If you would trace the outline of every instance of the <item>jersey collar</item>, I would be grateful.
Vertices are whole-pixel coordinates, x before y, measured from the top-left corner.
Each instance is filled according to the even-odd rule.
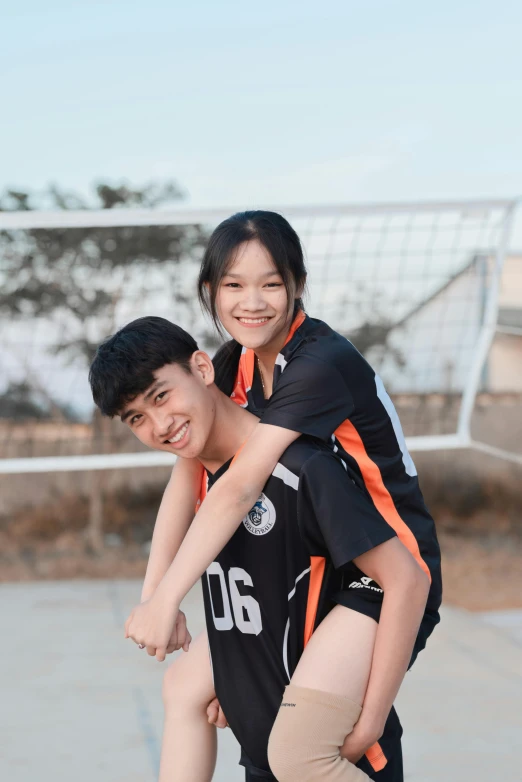
[[[250,391],[253,383],[255,362],[255,353],[253,349],[243,348],[239,363],[238,376],[238,380],[235,391],[239,391],[238,386],[241,386],[244,392]],[[298,329],[306,319],[306,315],[303,310],[299,310],[293,321],[284,344],[285,347],[293,337]]]

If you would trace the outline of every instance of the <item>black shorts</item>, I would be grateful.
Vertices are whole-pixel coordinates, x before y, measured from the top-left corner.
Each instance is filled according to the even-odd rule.
[[[379,623],[383,597],[382,593],[356,589],[344,589],[337,592],[333,598],[334,603],[341,605],[368,616]],[[408,668],[409,670],[415,661],[420,651],[425,647],[427,639],[435,626],[439,621],[439,614],[426,610],[421,623]]]

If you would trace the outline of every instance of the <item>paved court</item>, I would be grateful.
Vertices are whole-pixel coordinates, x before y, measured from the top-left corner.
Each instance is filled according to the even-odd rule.
[[[161,732],[161,678],[165,668],[123,638],[123,621],[138,598],[141,584],[134,581],[94,582],[71,582],[0,585],[0,601],[3,635],[0,680],[0,779],[15,782],[154,782],[157,773]],[[499,612],[482,617],[446,607],[441,624],[405,682],[398,701],[398,710],[404,726],[406,779],[418,782],[489,782],[493,779],[522,780],[519,746],[522,729],[522,612]],[[238,782],[244,778],[237,764],[238,750],[229,730],[220,733],[219,765],[214,778],[217,782]],[[188,597],[185,607],[193,634],[202,629],[202,608],[198,588]]]

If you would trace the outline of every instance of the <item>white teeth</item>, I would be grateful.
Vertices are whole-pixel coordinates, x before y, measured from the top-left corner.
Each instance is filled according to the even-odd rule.
[[[174,437],[168,440],[169,443],[176,443],[180,441],[184,436],[188,428],[189,424],[188,421],[178,432]]]
[[[268,322],[269,318],[265,317],[263,318],[252,319],[248,318],[239,318],[240,322],[250,324],[256,324],[261,323]]]

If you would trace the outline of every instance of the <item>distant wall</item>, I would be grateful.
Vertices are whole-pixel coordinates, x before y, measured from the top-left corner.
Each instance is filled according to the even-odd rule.
[[[519,510],[522,505],[522,468],[505,461],[470,451],[449,451],[443,452],[414,453],[422,488],[429,504],[439,516],[442,524],[452,525],[450,517],[460,519],[488,510],[492,511],[496,529],[522,529]],[[44,474],[0,475],[0,527],[2,516],[4,527],[12,517],[22,518],[25,511],[43,514],[41,523],[60,512],[86,514],[85,503],[92,477],[90,473],[61,473]],[[47,454],[88,453],[93,451],[92,429],[86,425],[30,422],[15,426],[14,435],[6,445],[7,426],[0,427],[0,441],[3,445],[3,455],[20,456]],[[481,394],[477,399],[472,428],[474,438],[517,453],[522,453],[522,394]],[[164,488],[170,475],[170,467],[145,468],[105,472],[105,492],[108,499],[109,513],[118,515],[120,507],[139,504],[142,510],[135,510],[133,518],[145,513],[150,518],[154,517]],[[461,397],[446,397],[442,395],[401,395],[394,398],[406,435],[447,433],[455,431]],[[109,432],[113,448],[118,451],[141,449],[139,442],[122,426],[111,422],[114,432]],[[125,524],[123,513],[120,523]]]

